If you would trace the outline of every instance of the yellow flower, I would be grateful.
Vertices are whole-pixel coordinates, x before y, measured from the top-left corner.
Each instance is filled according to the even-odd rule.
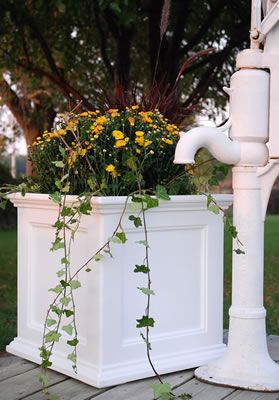
[[[162,141],[167,144],[172,145],[173,143],[173,141],[169,139],[165,138],[162,138]]]
[[[122,139],[124,138],[124,134],[123,132],[118,130],[114,130],[112,133],[113,137],[117,140]]]
[[[66,133],[67,132],[63,129],[59,129],[58,132],[59,135],[65,135]]]
[[[141,154],[141,150],[140,149],[136,149],[136,153],[139,154]]]
[[[111,115],[113,118],[119,116],[120,115],[118,111],[118,109],[109,109],[108,111]]]
[[[143,146],[145,141],[143,136],[139,137],[136,137],[135,142],[136,143],[140,145],[141,146]]]
[[[128,142],[127,140],[122,140],[123,139],[119,140],[116,140],[115,147],[120,148],[126,146]]]
[[[136,131],[135,134],[137,137],[141,137],[144,136],[144,132],[142,131]]]
[[[131,107],[132,110],[136,110],[140,107],[138,105],[134,105],[132,106]]]
[[[153,122],[149,115],[150,115],[150,112],[140,112],[139,114],[142,118],[143,122],[150,123],[152,123]]]
[[[144,141],[144,147],[148,147],[151,143],[152,145],[152,141],[151,140],[148,140]]]
[[[88,112],[83,112],[78,115],[82,117],[83,116],[88,116]]]
[[[153,152],[155,151],[151,150],[150,149],[149,154],[153,155],[155,153]]]
[[[100,125],[104,124],[107,120],[108,119],[104,116],[99,116],[101,117],[96,118],[96,122],[97,126],[99,123]]]
[[[86,155],[87,151],[86,149],[81,149],[80,151],[80,155],[83,157]]]
[[[131,126],[134,126],[135,119],[133,117],[129,117],[128,119]]]
[[[87,147],[90,143],[89,141],[85,141],[84,143]]]
[[[108,164],[110,165],[107,165],[105,169],[107,172],[111,172],[115,171],[115,166],[112,164]]]

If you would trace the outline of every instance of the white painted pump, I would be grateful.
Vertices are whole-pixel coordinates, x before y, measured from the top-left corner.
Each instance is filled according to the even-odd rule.
[[[176,149],[175,163],[193,163],[196,150],[205,146],[218,160],[233,165],[233,179],[234,201],[233,217],[245,254],[233,254],[232,305],[229,312],[230,316],[229,334],[227,351],[223,357],[197,369],[194,374],[200,379],[209,382],[260,391],[279,391],[279,365],[272,361],[268,353],[266,339],[265,320],[266,312],[263,306],[263,293],[264,223],[267,205],[272,187],[279,173],[279,4],[279,0],[252,0],[251,32],[251,48],[239,53],[237,60],[238,71],[231,77],[230,88],[223,89],[230,95],[230,118],[227,124],[220,128],[197,127],[186,133],[182,133]],[[221,131],[230,128],[229,138]],[[261,22],[261,7],[265,15]]]

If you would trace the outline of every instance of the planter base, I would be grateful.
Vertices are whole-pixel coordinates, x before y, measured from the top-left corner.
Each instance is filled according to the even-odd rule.
[[[52,369],[58,372],[68,375],[85,383],[96,387],[101,388],[154,376],[154,373],[147,362],[146,358],[132,362],[121,363],[108,365],[101,369],[96,365],[78,360],[77,365],[79,370],[77,374],[69,371],[69,363],[65,354],[56,352],[52,359],[53,363]],[[225,344],[213,346],[197,348],[193,351],[188,351],[170,354],[153,360],[159,373],[164,374],[195,367],[205,363],[224,354],[226,348]],[[16,338],[7,346],[6,351],[17,356],[27,359],[36,363],[40,363],[40,359],[38,355],[38,347],[26,341]]]

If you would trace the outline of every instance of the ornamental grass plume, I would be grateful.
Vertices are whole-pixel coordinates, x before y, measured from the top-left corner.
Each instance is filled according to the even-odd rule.
[[[44,132],[29,148],[29,159],[33,166],[33,171],[42,193],[52,193],[56,190],[61,190],[69,194],[79,194],[87,191],[94,192],[99,195],[126,195],[138,189],[139,183],[142,189],[151,189],[160,184],[166,185],[170,194],[189,194],[194,190],[184,166],[173,165],[173,160],[175,147],[179,137],[179,130],[177,126],[169,122],[158,110],[152,111],[144,111],[136,104],[123,110],[113,108],[103,112],[99,110],[84,112],[77,114],[72,113],[60,115],[56,125],[56,129],[49,132]],[[61,188],[61,180],[64,186]]]

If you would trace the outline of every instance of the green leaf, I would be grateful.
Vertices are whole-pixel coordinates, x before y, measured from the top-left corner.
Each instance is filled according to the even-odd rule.
[[[114,236],[112,238],[111,236],[108,240],[113,243],[119,244],[122,243],[120,239],[118,237]]]
[[[64,222],[63,222],[59,220],[57,220],[53,226],[54,227],[58,229],[56,230],[60,230],[65,226]]]
[[[92,269],[90,268],[86,268],[85,271],[87,272],[91,272]]]
[[[130,221],[133,221],[135,227],[137,228],[141,226],[142,226],[142,221],[140,217],[135,217],[134,215],[130,215],[129,218]]]
[[[62,297],[60,300],[61,303],[67,307],[69,304],[71,300],[71,298],[69,297]]]
[[[246,253],[242,250],[238,248],[239,249],[234,249],[233,251],[237,254],[239,255],[244,254]]]
[[[58,342],[61,336],[61,334],[55,331],[52,331],[48,332],[45,336],[45,342],[47,343],[54,342]]]
[[[59,277],[59,278],[65,275],[66,272],[65,269],[62,269],[56,272],[57,277]]]
[[[137,171],[138,168],[137,163],[137,158],[134,156],[130,156],[127,160],[126,162],[128,167],[133,171]]]
[[[60,283],[61,285],[64,289],[68,287],[69,285],[70,287],[70,284],[64,280],[60,280]]]
[[[59,146],[59,151],[63,157],[64,159],[66,156],[66,152],[64,148],[60,145]]]
[[[0,209],[5,210],[6,209],[7,201],[8,200],[1,200],[0,205]]]
[[[117,232],[115,236],[122,242],[120,243],[124,243],[123,244],[127,241],[127,238],[124,232],[118,232],[118,234]]]
[[[60,168],[64,168],[65,166],[64,162],[62,161],[52,161],[52,165],[53,164],[56,166],[54,167]]]
[[[57,315],[60,316],[62,313],[61,309],[55,305],[52,305],[50,308],[52,312],[53,312]]]
[[[156,384],[152,384],[151,386],[153,390],[154,398],[156,399],[160,398],[163,394],[166,394],[171,395],[171,385],[167,383],[161,384],[163,383],[154,383]],[[174,396],[168,398],[170,398],[170,399]]]
[[[62,330],[66,332],[69,336],[71,336],[73,332],[73,326],[70,324],[66,325],[65,324],[62,328]]]
[[[138,287],[138,288],[143,294],[148,295],[155,295],[155,292],[152,290],[148,288],[142,287]]]
[[[228,232],[230,233],[233,238],[236,238],[238,234],[236,227],[234,225],[230,225],[228,228]]]
[[[167,190],[164,186],[160,185],[157,185],[155,190],[155,194],[157,198],[158,199],[165,200],[169,200],[171,199],[167,192]]]
[[[179,394],[178,399],[184,400],[188,400],[192,399],[192,395],[187,393],[184,393],[180,395]]]
[[[52,362],[47,359],[45,361],[44,359],[41,363],[41,367],[44,368],[48,368],[52,366]]]
[[[77,289],[81,287],[81,285],[80,281],[76,280],[72,280],[70,283],[70,286],[72,290],[73,290]]]
[[[213,198],[211,194],[208,194],[207,197],[207,207],[213,202]]]
[[[146,273],[150,272],[150,270],[147,266],[143,265],[135,265],[135,267],[134,272],[137,273],[141,272],[146,274]]]
[[[144,316],[140,319],[135,320],[138,322],[136,326],[137,328],[150,327],[154,327],[154,323],[155,323],[154,319],[151,317]]]
[[[76,347],[79,342],[80,341],[76,338],[75,338],[71,340],[66,341],[68,342],[66,343],[71,346]]]
[[[148,248],[149,248],[148,242],[145,240],[138,240],[140,241],[136,241],[136,243],[141,244]]]
[[[62,214],[60,215],[64,217],[67,216],[71,216],[72,214],[72,209],[69,207],[64,206],[62,209],[60,214]]]
[[[66,193],[68,193],[70,190],[70,182],[68,182],[70,181],[66,182],[65,186],[61,189],[61,192]]]
[[[96,254],[93,258],[94,261],[97,262],[101,261],[103,259],[103,255],[101,254]]]
[[[145,195],[144,197],[144,201],[146,204],[147,209],[153,208],[158,206],[159,204],[159,200],[156,198],[154,198],[148,195]]]
[[[218,205],[212,203],[207,207],[209,211],[213,212],[215,214],[219,214],[220,212],[220,207],[219,209]]]
[[[48,291],[56,293],[60,293],[63,289],[62,285],[57,285],[56,287],[48,289]]]
[[[86,215],[90,215],[91,210],[92,212],[92,207],[90,203],[90,202],[86,201],[88,202],[84,202],[80,204],[79,209],[78,209],[80,213]]]
[[[62,264],[69,264],[69,261],[67,257],[63,257],[63,259],[62,257],[60,261],[61,263]]]
[[[63,239],[59,238],[58,236],[53,243],[52,241],[52,246],[50,250],[53,251],[60,250],[58,249],[63,249],[65,245],[64,246],[64,242]]]
[[[49,318],[48,318],[46,322],[47,327],[50,327],[56,324],[58,322],[56,320]]]
[[[51,352],[47,350],[45,346],[42,346],[39,348],[40,352],[40,357],[43,359],[48,359],[50,357],[51,353]]]
[[[72,353],[68,355],[67,358],[68,359],[74,363],[76,363],[76,358],[75,354]]]
[[[67,318],[68,317],[75,315],[73,314],[75,313],[71,310],[64,309],[63,312]]]
[[[59,204],[61,201],[61,196],[60,192],[56,191],[55,192],[49,195],[49,198],[55,203]]]

